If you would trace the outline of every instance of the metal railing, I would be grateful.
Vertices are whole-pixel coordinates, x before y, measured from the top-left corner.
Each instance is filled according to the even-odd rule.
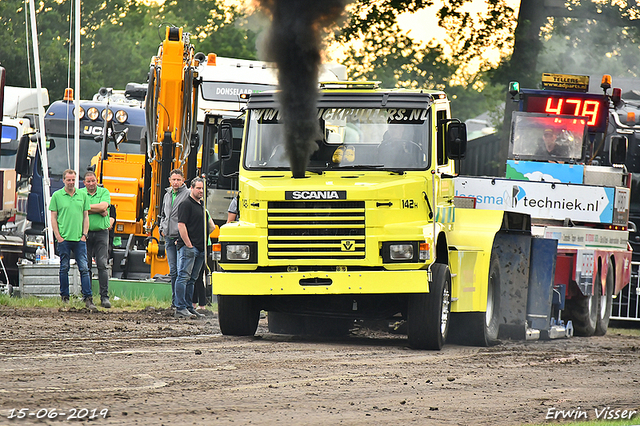
[[[613,299],[611,319],[617,320],[640,321],[640,262],[632,262],[632,270],[630,283],[622,289],[618,295]]]

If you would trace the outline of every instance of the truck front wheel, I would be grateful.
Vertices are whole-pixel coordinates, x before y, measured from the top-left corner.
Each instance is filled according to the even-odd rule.
[[[408,303],[408,311],[407,332],[410,346],[416,349],[440,350],[445,343],[450,323],[451,277],[448,265],[437,263],[431,266],[432,274],[432,281],[430,285],[430,292],[426,294],[412,294]]]
[[[254,306],[253,299],[249,296],[240,296],[218,295],[218,311],[219,323],[222,334],[236,336],[251,336],[255,334],[258,325],[260,310]]]
[[[469,312],[455,313],[452,319],[451,339],[453,343],[474,346],[481,346],[485,347],[497,344],[498,340],[500,319],[500,284],[501,280],[500,261],[494,253],[491,258],[489,273],[488,278],[486,311],[482,312]]]
[[[488,346],[498,344],[500,310],[500,263],[497,256],[492,256],[489,274],[489,276],[487,299],[487,309],[485,313],[485,322],[483,331],[484,339],[480,342],[482,346]]]

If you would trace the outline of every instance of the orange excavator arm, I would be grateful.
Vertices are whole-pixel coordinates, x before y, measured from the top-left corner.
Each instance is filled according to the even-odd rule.
[[[195,134],[195,115],[197,107],[197,99],[196,68],[199,62],[195,59],[194,48],[189,41],[189,34],[183,32],[182,28],[167,27],[165,39],[160,46],[157,54],[151,61],[146,105],[147,127],[147,164],[145,172],[145,191],[149,191],[149,200],[144,229],[148,236],[147,253],[146,262],[151,264],[151,276],[168,273],[168,266],[159,234],[161,205],[171,170],[180,168],[187,177],[189,158],[196,158],[190,153]]]

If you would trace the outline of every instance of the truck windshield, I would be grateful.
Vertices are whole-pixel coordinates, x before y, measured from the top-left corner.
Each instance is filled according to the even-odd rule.
[[[582,159],[584,143],[587,139],[587,122],[584,117],[514,112],[512,120],[510,140],[510,159],[519,160],[534,160],[547,162],[572,161],[576,162]]]
[[[7,168],[15,168],[15,156],[17,151],[18,141],[18,128],[4,124],[2,127],[2,132],[0,156],[0,168],[4,169]]]
[[[425,109],[377,109],[355,108],[321,108],[318,112],[323,139],[316,140],[317,150],[311,155],[309,168],[314,170],[367,169],[421,170],[429,167],[430,111]],[[289,161],[285,149],[284,129],[277,110],[271,109],[257,109],[249,111],[248,126],[244,163],[245,169],[258,169],[263,170],[289,168]]]
[[[74,145],[73,134],[70,138],[65,135],[48,134],[48,138],[53,140],[55,146],[47,150],[49,170],[50,177],[60,178],[65,169],[74,169]],[[79,168],[80,177],[82,177],[91,163],[92,158],[101,152],[101,142],[96,142],[93,137],[84,137],[80,137]],[[136,154],[141,154],[140,141],[136,140],[121,143],[117,151],[111,142],[108,152],[114,152]]]
[[[51,142],[47,151],[50,177],[60,178],[65,169],[74,169],[74,117],[72,111],[74,105],[58,101],[50,107],[45,118],[47,140]],[[120,144],[117,150],[110,137],[108,152],[115,153],[140,154],[145,152],[141,148],[141,141],[145,136],[145,126],[144,109],[137,107],[128,107],[126,111],[128,115],[128,119],[124,124],[114,123],[114,131],[119,132],[128,128],[127,141]],[[95,138],[103,133],[104,122],[100,119],[93,121],[84,116],[80,121],[80,130],[79,175],[83,176],[91,162],[92,158],[101,152],[102,142],[96,142]],[[86,110],[93,106],[99,106],[104,109],[104,104],[94,103],[82,105]],[[113,106],[113,110],[126,108],[119,106]]]

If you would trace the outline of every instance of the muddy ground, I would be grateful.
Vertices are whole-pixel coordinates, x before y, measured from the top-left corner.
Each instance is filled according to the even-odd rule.
[[[255,338],[222,337],[215,314],[204,320],[175,320],[168,311],[115,312],[61,311],[57,309],[0,307],[0,424],[58,424],[78,415],[91,424],[163,425],[204,424],[374,425],[383,424],[454,425],[513,425],[545,423],[547,417],[559,416],[557,423],[570,423],[562,414],[594,420],[605,408],[640,411],[640,338],[613,333],[600,337],[531,342],[507,341],[489,348],[448,345],[439,353],[408,349],[406,336],[357,327],[348,338],[337,340],[316,339],[269,334],[263,318]],[[625,424],[640,424],[640,415],[634,414]],[[36,419],[46,414],[57,415],[56,419]]]

